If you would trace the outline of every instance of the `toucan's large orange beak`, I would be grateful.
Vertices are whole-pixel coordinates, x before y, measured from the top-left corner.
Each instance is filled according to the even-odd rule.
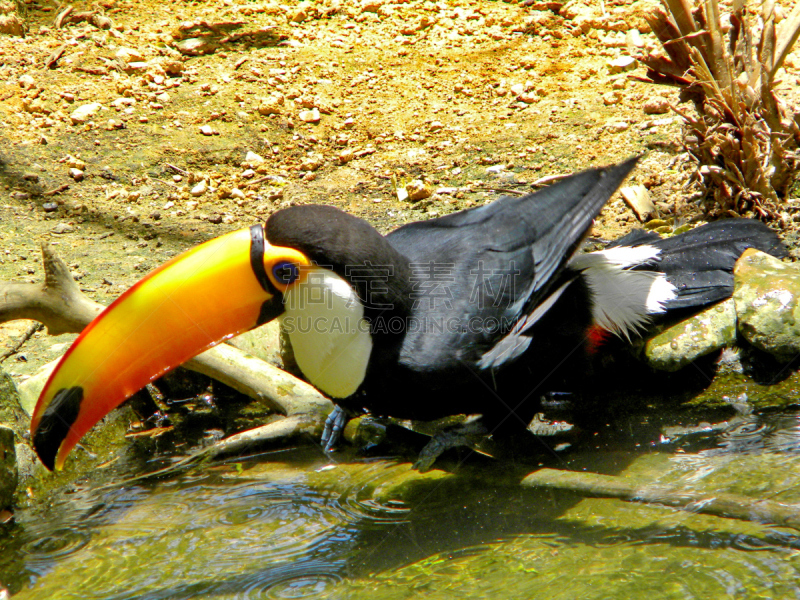
[[[70,451],[90,428],[109,412],[145,385],[209,347],[278,316],[282,311],[282,298],[270,272],[273,264],[293,263],[299,266],[308,264],[308,259],[297,250],[270,246],[263,238],[263,229],[260,225],[227,234],[196,247],[158,268],[128,290],[86,327],[61,360],[42,391],[32,417],[31,432],[34,447],[45,467],[60,469]]]

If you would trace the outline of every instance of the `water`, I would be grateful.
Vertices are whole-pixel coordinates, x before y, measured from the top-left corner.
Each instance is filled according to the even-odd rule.
[[[0,578],[16,599],[171,599],[350,598],[391,599],[432,598],[633,598],[800,598],[800,538],[793,530],[605,499],[585,499],[566,493],[543,493],[518,487],[524,468],[480,459],[460,468],[455,476],[438,471],[421,475],[409,470],[408,463],[387,459],[355,459],[336,465],[312,447],[278,453],[257,460],[204,467],[188,474],[99,491],[80,488],[38,517],[25,512],[1,539]],[[554,462],[561,468],[612,473],[689,489],[722,490],[800,504],[800,414],[788,413],[744,417],[723,430],[697,428],[665,441],[577,449]]]

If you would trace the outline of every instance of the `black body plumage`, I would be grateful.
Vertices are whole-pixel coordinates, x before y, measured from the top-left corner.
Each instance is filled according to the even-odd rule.
[[[383,237],[364,221],[331,207],[313,206],[293,207],[273,214],[265,226],[269,243],[295,248],[347,280],[357,293],[370,323],[373,347],[364,381],[356,395],[336,401],[352,410],[368,409],[377,415],[426,420],[459,413],[482,413],[491,423],[510,419],[524,425],[534,415],[540,395],[556,384],[558,373],[575,377],[583,359],[587,333],[593,324],[593,305],[604,300],[588,284],[584,272],[569,265],[598,212],[635,165],[636,159],[605,169],[592,169],[569,177],[542,190],[520,197],[501,197],[493,203],[432,220],[405,225]],[[659,257],[629,268],[664,273],[675,288],[674,296],[664,303],[664,310],[698,308],[731,295],[733,264],[746,247],[755,247],[781,257],[785,251],[773,232],[758,222],[741,220],[712,224],[663,241],[655,234],[634,233],[611,246],[650,247],[657,249]]]

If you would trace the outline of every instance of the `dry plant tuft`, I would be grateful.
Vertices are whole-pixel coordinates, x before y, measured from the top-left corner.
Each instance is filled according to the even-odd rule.
[[[721,15],[717,0],[701,0],[701,6],[693,7],[690,0],[662,0],[664,4],[647,17],[667,56],[653,53],[637,58],[647,66],[650,80],[681,86],[683,100],[693,100],[697,115],[679,107],[673,107],[685,120],[684,146],[700,164],[697,177],[705,197],[705,211],[710,216],[753,214],[763,219],[780,219],[781,200],[794,180],[795,168],[799,162],[800,130],[797,116],[777,98],[774,92],[775,76],[800,33],[800,2],[788,18],[779,23],[781,11],[772,0],[762,0],[759,15],[745,8],[745,0],[733,0],[730,14]]]

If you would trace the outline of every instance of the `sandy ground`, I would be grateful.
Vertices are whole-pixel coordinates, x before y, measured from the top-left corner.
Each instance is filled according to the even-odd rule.
[[[643,159],[629,183],[646,186],[662,217],[675,226],[700,219],[688,180],[693,167],[680,145],[680,123],[668,105],[677,101],[677,90],[637,81],[646,71],[627,57],[657,47],[642,16],[652,3],[637,1],[515,3],[483,0],[337,0],[273,2],[104,0],[99,4],[77,3],[58,28],[59,8],[44,2],[25,2],[27,36],[0,35],[0,279],[40,280],[39,243],[54,243],[87,294],[105,304],[150,270],[196,242],[261,221],[281,206],[309,202],[335,204],[370,221],[381,230],[488,202],[501,193],[520,193],[542,179],[643,154]],[[42,331],[1,365],[19,379],[63,350],[68,337],[50,338]],[[609,240],[638,225],[636,216],[617,195],[600,215],[591,234]],[[31,323],[19,321],[0,326],[0,353],[18,340]],[[791,90],[798,80],[791,56],[783,87]]]

